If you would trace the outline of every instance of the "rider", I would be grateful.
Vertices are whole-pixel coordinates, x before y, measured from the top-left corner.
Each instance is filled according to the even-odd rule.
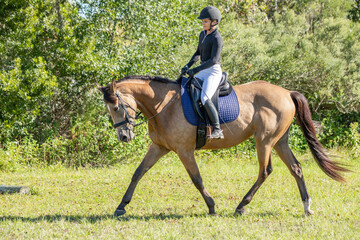
[[[211,99],[215,93],[220,83],[222,76],[222,70],[220,64],[220,55],[223,45],[221,36],[217,29],[217,25],[220,23],[221,17],[221,12],[215,7],[209,6],[202,9],[202,10],[198,19],[201,19],[204,31],[200,33],[198,46],[196,51],[189,62],[182,69],[182,74],[188,73],[189,77],[193,77],[196,73],[196,78],[203,80],[203,83],[201,95],[201,101],[209,117],[211,124],[213,127],[213,132],[206,137],[211,138],[220,139],[225,138],[220,127],[218,112]],[[201,65],[195,68],[189,69],[197,60],[201,59]]]

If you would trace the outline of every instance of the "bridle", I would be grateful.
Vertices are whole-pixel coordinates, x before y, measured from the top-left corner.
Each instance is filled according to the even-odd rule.
[[[124,101],[118,93],[116,93],[116,97],[117,97],[121,105],[121,106],[125,113],[125,120],[114,124],[113,127],[116,128],[126,124],[129,124],[133,126],[134,127],[142,124],[145,122],[139,123],[141,124],[137,124],[136,125],[135,120],[138,119],[141,113],[141,112],[139,113],[134,117],[130,115],[127,109],[129,108],[135,112],[136,114],[136,110],[132,107],[125,101]]]
[[[135,112],[136,114],[136,110],[132,107],[127,102],[122,99],[120,95],[116,92],[115,96],[117,97],[121,105],[121,106],[125,113],[125,120],[114,124],[113,127],[116,128],[126,124],[128,124],[132,125],[133,129],[135,127],[143,124],[159,115],[165,109],[175,100],[177,96],[180,92],[179,92],[176,94],[174,96],[162,110],[151,117],[141,122],[136,124],[135,121],[135,120],[139,118],[139,117],[142,113],[140,112],[134,117],[130,115],[127,109],[129,108]]]

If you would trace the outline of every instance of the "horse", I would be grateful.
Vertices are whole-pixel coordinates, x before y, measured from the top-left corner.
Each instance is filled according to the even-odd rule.
[[[224,139],[207,141],[201,149],[219,149],[233,147],[253,136],[256,142],[256,147],[259,169],[257,180],[236,208],[235,215],[244,215],[246,205],[250,203],[254,195],[265,180],[272,172],[271,153],[273,148],[285,164],[296,181],[302,199],[305,215],[311,215],[315,213],[310,209],[311,199],[306,187],[301,165],[295,157],[288,144],[289,136],[289,128],[296,115],[296,122],[301,128],[314,158],[323,172],[333,179],[342,182],[346,181],[342,173],[349,171],[342,164],[329,159],[324,148],[317,138],[309,107],[306,99],[300,92],[290,91],[264,81],[256,81],[233,86],[240,107],[240,113],[236,120],[221,126],[224,134]],[[122,142],[129,142],[134,138],[135,116],[138,109],[146,117],[148,126],[148,134],[151,140],[150,146],[145,156],[133,175],[130,184],[114,214],[117,217],[126,213],[125,206],[130,203],[135,189],[139,181],[150,168],[163,156],[172,151],[176,153],[180,159],[194,184],[201,194],[209,210],[209,215],[217,215],[215,211],[215,202],[204,186],[194,154],[196,142],[196,126],[189,124],[184,116],[181,99],[181,86],[175,81],[160,77],[150,76],[128,76],[117,81],[113,80],[108,86],[96,86],[103,95],[106,108],[114,123],[118,140]]]

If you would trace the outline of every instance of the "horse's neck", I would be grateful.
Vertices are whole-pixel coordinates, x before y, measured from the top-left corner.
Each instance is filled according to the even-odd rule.
[[[136,101],[138,107],[141,112],[148,118],[149,118],[162,111],[167,104],[174,96],[178,91],[179,87],[175,84],[169,84],[153,81],[143,84],[130,84],[130,88],[132,88],[132,94]]]

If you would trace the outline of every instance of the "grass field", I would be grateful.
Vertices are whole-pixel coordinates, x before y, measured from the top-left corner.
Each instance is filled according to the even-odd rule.
[[[114,167],[93,169],[68,169],[61,167],[51,167],[44,169],[26,169],[13,173],[0,172],[0,185],[25,185],[31,187],[31,195],[0,195],[0,239],[220,239],[360,239],[360,178],[359,174],[360,164],[359,160],[349,158],[346,152],[335,152],[343,157],[342,161],[351,164],[352,173],[346,174],[348,184],[343,184],[333,181],[322,172],[308,153],[298,157],[303,167],[306,184],[313,202],[312,208],[316,215],[304,217],[302,202],[295,181],[279,158],[273,153],[274,170],[247,208],[246,215],[239,217],[233,217],[234,210],[256,179],[258,168],[256,159],[241,160],[237,158],[200,156],[198,162],[205,186],[213,197],[216,203],[217,217],[208,216],[206,205],[198,191],[193,185],[184,168],[174,155],[163,158],[146,174],[137,187],[132,201],[127,207],[127,214],[120,218],[114,218],[112,214],[119,203],[139,162],[118,165]]]

